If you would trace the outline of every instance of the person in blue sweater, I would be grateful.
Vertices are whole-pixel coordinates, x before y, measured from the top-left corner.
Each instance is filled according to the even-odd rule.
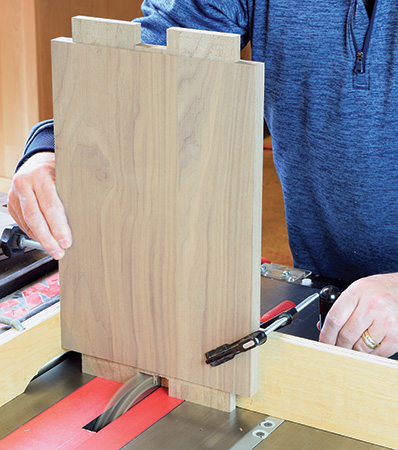
[[[142,7],[145,17],[136,20],[142,24],[142,42],[165,45],[166,29],[173,26],[212,30],[240,34],[242,47],[251,42],[253,60],[265,62],[265,101],[264,116],[273,139],[274,162],[283,188],[290,245],[295,265],[326,277],[354,281],[342,294],[330,312],[320,335],[320,341],[388,357],[398,350],[398,3],[384,0],[338,0],[332,1],[258,0],[144,0]],[[63,207],[57,195],[55,183],[53,122],[47,121],[34,126],[27,142],[23,158],[18,166],[9,195],[9,210],[15,219],[28,234],[41,242],[54,258],[60,259],[73,241]]]

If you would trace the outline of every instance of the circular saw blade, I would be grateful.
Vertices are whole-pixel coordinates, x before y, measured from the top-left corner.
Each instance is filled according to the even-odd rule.
[[[109,402],[103,414],[99,416],[93,428],[96,432],[100,430],[127,411],[133,406],[146,397],[156,389],[160,387],[160,377],[139,373],[129,380],[117,391]]]

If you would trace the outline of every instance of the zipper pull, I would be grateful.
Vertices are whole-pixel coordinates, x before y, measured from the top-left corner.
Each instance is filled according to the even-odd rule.
[[[354,69],[356,73],[363,73],[365,72],[364,65],[363,56],[364,58],[364,53],[361,51],[357,51],[356,56],[355,69]]]

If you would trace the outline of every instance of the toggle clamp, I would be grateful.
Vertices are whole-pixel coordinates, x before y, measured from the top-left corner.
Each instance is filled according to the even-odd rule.
[[[214,349],[206,353],[206,363],[214,367],[233,359],[237,355],[245,352],[265,343],[269,334],[274,331],[278,330],[290,324],[300,312],[316,300],[337,299],[340,293],[334,286],[325,286],[319,293],[315,293],[309,296],[296,306],[290,308],[273,317],[260,325],[260,329],[255,331],[244,337],[230,344],[225,344]],[[291,304],[293,302],[282,302]]]

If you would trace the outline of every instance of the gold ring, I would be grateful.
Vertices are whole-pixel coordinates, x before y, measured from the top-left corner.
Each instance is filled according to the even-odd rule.
[[[369,348],[373,350],[377,348],[380,344],[375,341],[370,335],[367,329],[362,334],[362,339],[368,348]]]

